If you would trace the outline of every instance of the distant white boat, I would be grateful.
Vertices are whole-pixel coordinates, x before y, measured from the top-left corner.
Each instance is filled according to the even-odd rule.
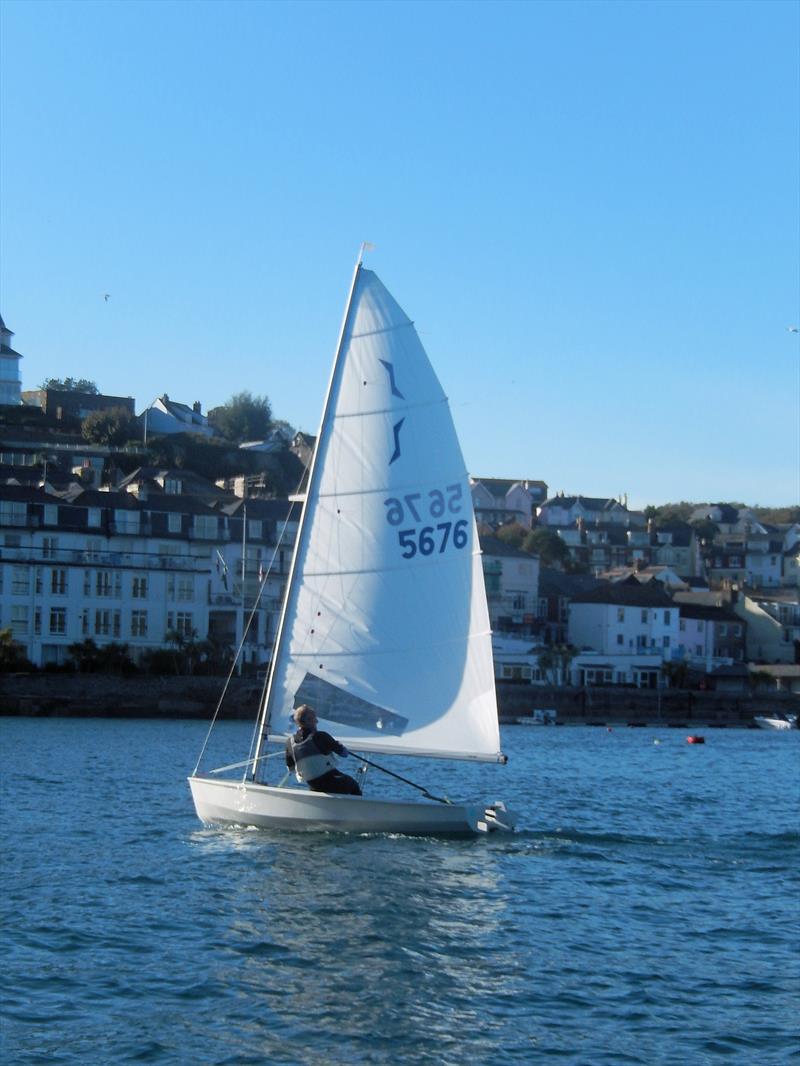
[[[782,731],[793,730],[798,728],[796,715],[786,715],[784,716],[758,716],[754,717],[754,721],[759,728],[770,730],[778,730]]]
[[[375,275],[358,261],[345,313],[309,479],[267,691],[242,779],[193,774],[189,779],[197,814],[205,822],[295,830],[429,834],[474,834],[513,829],[514,819],[501,802],[441,800],[419,787],[427,799],[415,801],[328,794],[266,781],[266,745],[277,742],[281,759],[293,708],[308,702],[316,709],[321,729],[331,732],[355,755],[369,753],[502,763],[490,630],[480,551],[466,468],[445,396],[411,321]]]
[[[557,713],[555,709],[535,709],[531,716],[522,717],[517,719],[517,724],[532,726],[544,726],[556,724]]]

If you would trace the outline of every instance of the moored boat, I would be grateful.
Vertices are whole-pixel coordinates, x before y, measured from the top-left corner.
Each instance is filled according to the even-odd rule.
[[[754,716],[754,722],[760,729],[784,731],[797,729],[797,715],[787,714],[789,715],[759,716]]]

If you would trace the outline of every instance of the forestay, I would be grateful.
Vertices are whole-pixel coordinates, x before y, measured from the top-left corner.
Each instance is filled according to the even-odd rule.
[[[291,709],[304,701],[315,705],[321,725],[354,749],[501,761],[490,633],[481,560],[466,470],[446,398],[411,322],[373,272],[358,267],[321,430],[286,605],[265,718],[273,736],[289,731]]]

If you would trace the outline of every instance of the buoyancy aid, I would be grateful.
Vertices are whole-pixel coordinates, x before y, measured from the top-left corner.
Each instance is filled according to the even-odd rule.
[[[290,746],[291,754],[295,764],[295,774],[299,782],[310,782],[336,768],[336,764],[332,754],[325,754],[320,751],[315,739],[315,735],[312,733],[298,742],[294,736],[290,737]]]

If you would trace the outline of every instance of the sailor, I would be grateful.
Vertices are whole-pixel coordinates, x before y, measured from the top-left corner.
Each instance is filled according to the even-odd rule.
[[[297,732],[286,742],[286,766],[295,772],[298,780],[307,784],[312,791],[360,796],[361,790],[357,782],[351,777],[337,770],[333,755],[345,756],[349,754],[346,748],[326,732],[317,730],[317,715],[311,706],[304,704],[294,711],[293,718],[298,727]]]

